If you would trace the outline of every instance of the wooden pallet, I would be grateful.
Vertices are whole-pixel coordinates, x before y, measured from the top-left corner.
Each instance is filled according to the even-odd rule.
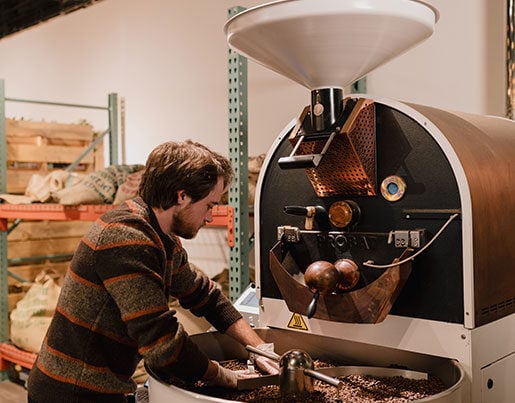
[[[95,138],[95,134],[92,127],[88,124],[66,124],[53,122],[33,121],[6,119],[7,194],[23,194],[32,175],[37,174],[45,175],[54,170],[64,169],[79,158]],[[104,155],[102,142],[100,142],[94,150],[83,158],[81,162],[74,171],[80,173],[89,173],[104,167]]]

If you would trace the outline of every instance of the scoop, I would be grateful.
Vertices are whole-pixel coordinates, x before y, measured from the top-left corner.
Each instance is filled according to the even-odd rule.
[[[260,350],[249,345],[245,347],[249,351],[279,362],[280,371],[279,375],[264,376],[255,378],[245,379],[238,380],[238,389],[254,388],[271,384],[279,384],[281,395],[285,396],[300,395],[314,391],[312,378],[314,378],[339,388],[343,386],[342,381],[328,375],[321,373],[314,369],[312,358],[305,351],[296,349],[290,350],[282,355]]]

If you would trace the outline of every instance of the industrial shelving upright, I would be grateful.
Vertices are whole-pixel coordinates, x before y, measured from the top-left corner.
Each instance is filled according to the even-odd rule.
[[[0,231],[0,341],[5,340],[9,330],[8,327],[8,279],[7,248],[7,229]],[[6,142],[5,113],[5,88],[4,81],[0,79],[0,140],[4,145]],[[7,174],[6,147],[2,146],[0,148],[0,192],[5,193],[7,188],[6,183]]]
[[[228,135],[229,147],[229,158],[235,172],[235,179],[229,190],[229,205],[234,208],[234,246],[231,247],[229,255],[229,297],[234,302],[242,293],[249,284],[249,253],[251,246],[249,235],[248,177],[248,123],[247,78],[247,59],[233,51],[229,48],[228,53],[228,107],[229,131]],[[229,18],[246,9],[237,5],[229,9],[228,14]]]

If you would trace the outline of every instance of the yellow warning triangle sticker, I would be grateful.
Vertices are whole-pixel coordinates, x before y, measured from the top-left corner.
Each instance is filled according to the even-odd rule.
[[[290,328],[300,330],[308,330],[308,328],[303,318],[300,314],[296,313],[294,313],[288,323],[287,327]]]

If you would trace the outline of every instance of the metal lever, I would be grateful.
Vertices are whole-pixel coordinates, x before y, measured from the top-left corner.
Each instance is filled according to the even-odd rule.
[[[317,154],[311,154],[307,155],[303,155],[283,157],[279,158],[278,163],[280,168],[285,169],[291,169],[312,168],[316,168],[319,164],[321,160],[321,155]]]
[[[290,206],[285,206],[283,210],[285,214],[291,215],[304,216],[306,217],[305,224],[305,229],[309,230],[313,230],[313,225],[315,220],[317,221],[320,229],[328,229],[330,226],[329,220],[327,212],[324,207],[320,206],[297,206],[294,205]]]
[[[303,206],[297,206],[291,205],[293,206],[285,206],[283,209],[284,213],[289,215],[306,216],[308,213],[307,207]]]
[[[322,159],[333,140],[337,132],[338,131],[333,131],[330,135],[325,144],[320,154],[315,154],[295,155],[296,152],[301,144],[305,138],[305,135],[300,136],[292,151],[288,157],[283,157],[279,158],[278,163],[279,167],[283,169],[313,168],[317,168]]]
[[[320,294],[321,293],[317,290],[314,294],[313,298],[308,307],[306,316],[310,319],[313,317],[316,312],[317,306],[317,302],[319,298]]]

